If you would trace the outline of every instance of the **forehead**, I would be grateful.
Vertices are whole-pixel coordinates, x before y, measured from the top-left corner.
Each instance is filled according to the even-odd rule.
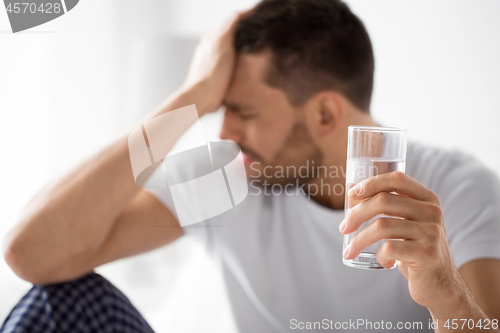
[[[226,97],[226,103],[240,105],[238,104],[255,103],[264,100],[281,91],[266,84],[265,80],[267,73],[268,64],[270,59],[270,53],[266,52],[261,52],[256,54],[240,53],[238,54],[235,66],[235,72]]]

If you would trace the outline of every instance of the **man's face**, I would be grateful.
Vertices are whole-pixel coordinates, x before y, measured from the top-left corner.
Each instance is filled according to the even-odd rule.
[[[271,184],[276,183],[282,184],[295,182],[294,167],[298,173],[299,167],[309,165],[309,167],[321,165],[322,157],[320,149],[314,142],[305,124],[303,110],[290,104],[284,91],[270,86],[265,83],[265,77],[270,57],[269,53],[250,54],[240,53],[236,65],[234,77],[225,99],[226,109],[220,135],[221,139],[233,141],[241,147],[245,163],[246,170],[251,179],[258,178]],[[298,183],[306,183],[309,179],[300,179]],[[279,175],[280,166],[284,172]]]

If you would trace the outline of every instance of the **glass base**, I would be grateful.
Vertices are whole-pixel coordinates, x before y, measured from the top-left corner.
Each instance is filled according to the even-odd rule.
[[[358,257],[353,259],[349,260],[343,258],[343,263],[347,266],[355,268],[364,269],[374,269],[379,270],[381,269],[386,270],[382,265],[380,265],[376,259],[376,254],[372,253],[364,253],[362,252]],[[398,265],[395,263],[391,268],[387,269],[387,270],[392,269],[394,268]]]

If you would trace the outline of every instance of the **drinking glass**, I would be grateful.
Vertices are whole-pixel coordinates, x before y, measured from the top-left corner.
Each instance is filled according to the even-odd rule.
[[[396,171],[405,172],[407,140],[407,130],[399,128],[383,127],[355,126],[349,126],[348,131],[348,138],[346,176],[346,183],[345,216],[347,216],[350,210],[355,204],[349,201],[347,194],[351,188],[365,179],[381,174]],[[358,257],[350,260],[343,259],[344,264],[351,267],[366,269],[383,269],[385,268],[376,261],[376,253],[387,240],[383,239],[364,249]],[[360,227],[354,232],[350,234],[344,235],[343,246],[344,250],[354,237],[371,223],[381,217],[388,217],[384,215],[378,215],[362,223]]]

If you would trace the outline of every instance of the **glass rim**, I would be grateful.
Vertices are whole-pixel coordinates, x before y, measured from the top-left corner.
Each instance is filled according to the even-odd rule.
[[[349,131],[350,130],[362,131],[373,132],[408,132],[408,130],[404,128],[392,127],[371,126],[365,126],[352,125],[348,126]]]

